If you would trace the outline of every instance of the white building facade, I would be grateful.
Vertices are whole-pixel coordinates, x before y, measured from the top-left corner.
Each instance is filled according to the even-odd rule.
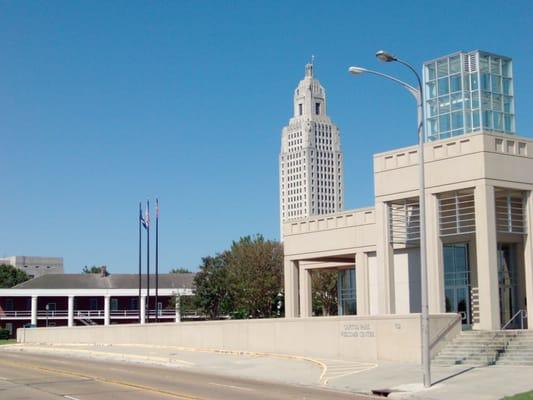
[[[280,225],[287,221],[295,220],[317,215],[327,214],[340,211],[344,208],[343,165],[339,130],[327,115],[326,96],[325,91],[318,80],[313,77],[313,64],[306,64],[305,77],[300,82],[294,93],[294,107],[293,116],[286,127],[282,129],[281,150],[279,158],[280,202]]]
[[[25,272],[30,278],[41,276],[47,274],[60,274],[64,273],[63,258],[61,257],[26,256],[10,256],[8,257],[0,258],[0,264],[5,264],[10,265]]]

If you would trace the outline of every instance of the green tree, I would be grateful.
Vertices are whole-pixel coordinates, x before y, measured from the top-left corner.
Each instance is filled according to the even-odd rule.
[[[99,267],[95,265],[91,266],[90,269],[87,265],[82,269],[82,273],[89,274],[94,274],[101,273],[102,271],[102,267]]]
[[[235,316],[257,318],[271,317],[277,315],[279,299],[278,295],[283,290],[283,247],[279,242],[268,240],[259,235],[242,237],[239,241],[233,243],[230,249],[225,256],[228,272],[229,291],[235,308]]]
[[[313,270],[311,274],[313,311],[315,315],[329,316],[330,315],[337,315],[338,311],[337,277],[337,271],[317,270]]]
[[[186,268],[177,267],[179,268],[174,268],[170,270],[170,273],[191,273],[193,272]]]
[[[199,268],[199,272],[196,274],[194,279],[196,304],[198,308],[212,319],[218,318],[222,315],[226,315],[233,310],[233,302],[229,291],[228,272],[226,265],[226,253],[218,254],[214,257],[209,256],[202,258],[202,264]]]
[[[10,288],[21,283],[26,281],[30,279],[30,278],[24,271],[14,267],[10,265],[2,264],[0,267],[0,288]]]

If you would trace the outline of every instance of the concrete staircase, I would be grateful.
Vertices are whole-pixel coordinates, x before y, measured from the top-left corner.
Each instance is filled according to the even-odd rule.
[[[496,365],[522,365],[533,366],[533,331],[524,330],[522,331],[514,331],[516,334],[509,343],[505,350],[496,361]]]
[[[449,366],[454,365],[477,366],[491,365],[496,364],[511,343],[517,335],[517,332],[525,332],[523,331],[463,331],[451,342],[437,354],[433,361],[433,365]]]

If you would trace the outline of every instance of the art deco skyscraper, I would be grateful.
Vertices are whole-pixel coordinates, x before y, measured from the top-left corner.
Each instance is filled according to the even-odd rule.
[[[313,64],[307,64],[305,68],[305,77],[300,82],[294,93],[294,111],[288,125],[282,129],[281,150],[279,161],[280,201],[280,218],[281,228],[284,222],[305,218],[310,216],[333,213],[342,210],[344,206],[343,167],[339,130],[327,115],[325,90],[313,76]]]

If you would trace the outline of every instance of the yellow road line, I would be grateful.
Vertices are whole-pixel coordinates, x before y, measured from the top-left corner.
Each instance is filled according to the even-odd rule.
[[[18,362],[7,362],[3,359],[0,359],[0,364],[13,367],[21,367],[26,368],[69,376],[88,379],[104,383],[117,385],[132,388],[148,391],[164,395],[170,397],[182,400],[206,400],[196,396],[164,390],[149,386],[130,382],[112,379],[104,378],[96,376],[53,368],[40,366]]]
[[[193,366],[194,363],[184,360],[176,358],[167,357],[149,356],[134,354],[119,353],[98,351],[83,349],[69,349],[65,347],[51,347],[34,346],[30,347],[21,347],[16,350],[28,353],[55,353],[53,354],[64,353],[73,354],[77,353],[81,355],[87,355],[96,358],[110,358],[114,360],[125,361],[142,361],[159,364],[168,365],[168,364],[176,366],[176,364],[180,364],[184,366]]]

